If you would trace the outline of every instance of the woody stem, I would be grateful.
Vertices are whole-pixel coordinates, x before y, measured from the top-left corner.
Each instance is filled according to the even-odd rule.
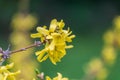
[[[25,51],[30,48],[39,46],[43,44],[45,42],[35,41],[35,43],[31,45],[24,48],[23,48],[16,50],[10,52],[10,54],[13,54],[18,52]]]

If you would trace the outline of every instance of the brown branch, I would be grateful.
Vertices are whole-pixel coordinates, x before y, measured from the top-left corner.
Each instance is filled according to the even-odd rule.
[[[39,46],[45,42],[35,41],[35,43],[31,45],[24,48],[18,49],[19,50],[10,51],[9,55],[10,54],[11,54],[19,52],[24,51],[30,48]]]
[[[10,45],[9,45],[7,50],[2,50],[2,48],[0,48],[0,54],[2,54],[2,56],[0,56],[4,59],[1,61],[0,60],[0,65],[2,65],[2,64],[6,59],[10,57],[10,55],[18,52],[24,51],[30,48],[35,47],[36,47],[40,46],[45,43],[45,41],[41,42],[39,41],[35,41],[34,44],[31,45],[24,48],[18,49],[19,50],[10,51]]]

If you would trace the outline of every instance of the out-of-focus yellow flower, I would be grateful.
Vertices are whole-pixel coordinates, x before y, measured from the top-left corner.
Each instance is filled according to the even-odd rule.
[[[14,48],[15,47],[15,49],[20,48],[26,46],[31,43],[25,37],[27,37],[24,33],[23,34],[18,32],[16,33],[16,32],[14,32],[12,33],[10,38],[11,38],[11,42]],[[25,44],[23,45],[23,44]],[[22,44],[21,43],[22,43]],[[20,45],[21,44],[21,45]],[[19,46],[18,45],[19,45]]]
[[[20,8],[19,12],[14,15],[12,19],[11,26],[13,29],[13,31],[10,36],[10,40],[12,45],[13,45],[12,49],[16,50],[29,45],[32,43],[29,35],[30,34],[30,30],[34,28],[33,27],[37,24],[37,17],[32,14],[24,12],[26,13],[24,13]],[[33,52],[33,49],[29,49],[29,50],[23,52],[19,52],[19,54],[15,54],[16,55],[11,56],[11,58],[10,58],[14,63],[16,66],[15,65],[14,70],[19,69],[20,69],[22,73],[20,74],[22,75],[17,76],[16,79],[19,80],[19,78],[22,78],[26,80],[31,80],[34,76],[35,78],[34,69],[37,65],[35,61],[31,60],[31,56],[33,55],[29,54]],[[21,5],[25,5],[23,4],[28,5],[26,4],[24,4],[30,2],[29,1],[25,1],[25,3],[24,2],[24,0],[19,1],[23,3]],[[25,6],[23,6],[23,9],[26,9]],[[20,55],[21,53],[25,55],[23,56],[24,55]],[[32,76],[29,76],[30,74]],[[30,63],[28,64],[25,63]],[[25,67],[22,66],[24,65]],[[26,58],[27,56],[27,60]],[[29,71],[29,75],[28,74]],[[21,64],[22,63],[24,64]],[[32,65],[34,66],[31,66]]]
[[[12,62],[11,64],[4,66],[0,66],[0,80],[16,80],[15,77],[16,75],[20,73],[20,71],[15,72],[11,72],[7,69],[11,69],[12,68],[14,64]]]
[[[103,37],[105,44],[109,45],[113,45],[115,39],[114,32],[112,30],[108,30],[104,35]]]
[[[36,80],[34,77],[33,80]]]
[[[102,69],[103,65],[102,61],[101,60],[96,58],[97,59],[92,59],[87,65],[85,69],[85,71],[87,74],[96,73],[96,74]]]
[[[114,63],[116,58],[116,54],[114,48],[111,46],[105,46],[102,52],[102,54],[104,61],[108,64],[113,64]]]
[[[91,77],[91,75],[93,80],[95,79],[95,80],[105,80],[108,74],[108,72],[107,69],[104,66],[103,62],[102,62],[102,60],[98,59],[97,57],[96,59],[93,59],[87,65],[85,69],[85,71],[87,75],[87,79],[89,79],[89,77]],[[90,79],[91,79],[91,78]]]
[[[97,79],[95,80],[106,80],[106,79],[108,75],[108,70],[106,68],[102,68],[98,73],[96,76]]]
[[[11,24],[15,30],[21,30],[22,31],[27,30],[31,30],[37,22],[37,20],[33,15],[29,14],[25,15],[20,13],[18,13],[13,17],[12,24]]]
[[[46,76],[46,80],[69,80],[68,78],[62,78],[62,74],[58,73],[57,72],[58,76],[56,77],[55,77],[52,79],[48,76]]]
[[[116,30],[120,30],[120,16],[117,16],[114,20],[115,28]]]
[[[116,47],[120,48],[120,31],[118,34],[116,31],[115,39],[115,43]]]
[[[56,19],[53,19],[51,22],[49,30],[45,28],[47,27],[45,26],[44,25],[42,29],[42,27],[37,27],[37,29],[38,33],[32,34],[31,37],[34,38],[40,38],[41,42],[44,42],[45,44],[45,48],[43,50],[35,52],[37,53],[35,54],[39,57],[37,58],[40,62],[44,61],[49,57],[53,64],[56,64],[56,62],[60,62],[61,58],[66,54],[66,49],[68,48],[72,48],[73,46],[74,45],[69,45],[67,46],[66,42],[72,42],[72,40],[75,36],[76,35],[71,35],[72,31],[71,32],[68,27],[68,30],[63,30],[63,29],[65,25],[65,24],[62,19],[59,23]]]

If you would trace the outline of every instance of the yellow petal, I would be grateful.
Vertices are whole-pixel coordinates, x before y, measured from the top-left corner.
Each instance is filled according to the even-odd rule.
[[[45,38],[47,39],[51,39],[54,38],[50,35],[49,35]]]
[[[62,78],[62,74],[61,73],[57,73],[58,75],[58,79],[61,79]]]
[[[59,75],[52,79],[55,80],[68,80],[68,78],[62,78],[62,74],[60,73],[56,73]]]
[[[47,53],[41,60],[41,62],[45,61],[49,56]]]
[[[53,80],[48,76],[46,76],[46,80]]]
[[[18,74],[22,71],[19,70],[13,73],[10,73],[9,76],[13,76]]]
[[[39,55],[44,53],[48,50],[46,48],[40,51],[38,51],[34,54]]]
[[[3,76],[4,75],[0,74],[0,80],[3,80]]]
[[[7,76],[7,80],[16,80],[15,77],[15,75],[19,74],[21,71],[19,70],[20,71],[9,73],[5,73],[9,76]]]
[[[41,62],[46,59],[47,59],[47,56],[46,56],[45,56],[46,51],[46,49],[44,49],[41,51],[36,52],[36,55],[38,55],[37,60]],[[45,57],[44,59],[44,55]]]
[[[55,49],[55,44],[53,40],[49,46],[49,50],[52,51]]]
[[[29,35],[33,38],[40,38],[42,35],[40,33],[37,33]]]
[[[14,65],[14,63],[11,63],[5,66],[7,69],[8,69],[12,68]]]
[[[50,24],[49,32],[50,30],[50,32],[54,32],[56,30],[57,24],[57,20],[55,19],[53,19]]]
[[[69,48],[73,48],[73,45],[70,45],[65,47],[66,49]]]
[[[65,24],[62,19],[59,23],[58,21],[58,25],[61,30],[65,25]]]
[[[54,60],[53,55],[49,55],[49,57],[51,61],[54,65],[56,65],[56,61]]]
[[[3,78],[3,80],[7,80],[8,75],[6,74]]]
[[[48,28],[46,27],[48,26],[43,26],[44,29]]]
[[[48,35],[49,33],[50,32],[46,29],[41,27],[37,27],[37,31],[42,34],[44,35]]]
[[[72,42],[72,39],[75,38],[75,35],[70,35],[72,36],[66,37],[66,41],[68,42]]]

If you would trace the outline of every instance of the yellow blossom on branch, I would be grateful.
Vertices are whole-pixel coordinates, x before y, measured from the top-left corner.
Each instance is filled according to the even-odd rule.
[[[49,57],[53,64],[56,64],[56,62],[60,62],[61,58],[65,55],[66,55],[66,50],[67,48],[71,48],[74,46],[72,45],[67,45],[66,41],[67,42],[72,42],[72,40],[75,36],[76,35],[71,35],[72,33],[72,31],[70,31],[69,27],[68,30],[63,30],[63,29],[65,25],[65,24],[62,19],[59,23],[56,19],[53,19],[51,22],[49,29],[47,29],[47,27],[48,26],[38,27],[37,28],[38,33],[32,34],[31,35],[32,38],[40,38],[40,41],[44,43],[45,44],[45,48],[43,50],[35,52],[37,53],[35,54],[39,57],[37,57],[38,61],[43,62],[41,61],[45,61]]]
[[[48,76],[46,76],[46,80],[64,80],[68,80],[68,78],[62,78],[62,74],[58,73],[57,72],[58,76],[56,77],[55,77],[52,79]]]
[[[11,69],[12,68],[14,64],[12,62],[11,64],[4,66],[0,66],[0,80],[16,80],[15,77],[16,75],[20,73],[20,71],[15,72],[11,72],[7,69]]]

